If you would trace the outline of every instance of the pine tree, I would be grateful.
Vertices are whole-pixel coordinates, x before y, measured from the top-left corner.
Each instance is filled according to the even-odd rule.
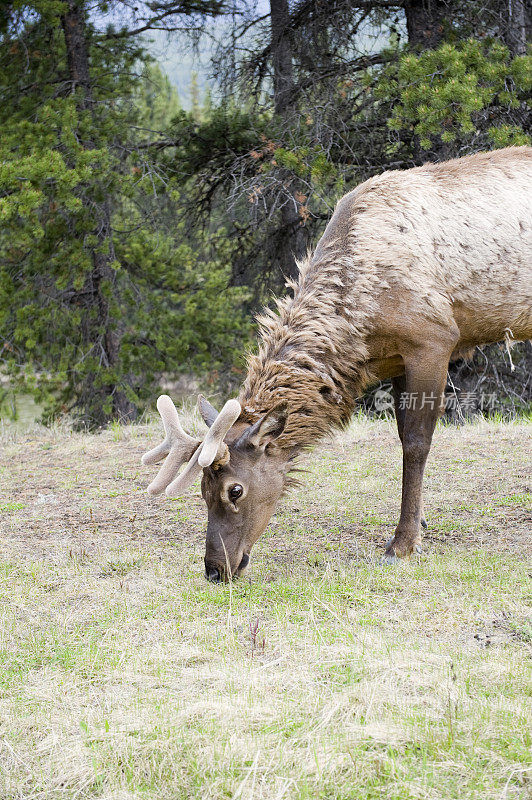
[[[189,239],[178,221],[179,196],[163,197],[168,182],[146,146],[146,127],[152,123],[165,125],[178,109],[176,99],[166,84],[167,111],[147,96],[142,74],[143,51],[132,38],[98,32],[89,22],[87,2],[36,0],[5,16],[0,38],[0,122],[3,132],[0,149],[0,340],[2,370],[35,391],[49,417],[66,410],[88,427],[99,426],[114,418],[132,419],[161,373],[231,363],[238,355],[244,326],[234,308],[243,292],[220,296],[229,271],[222,233],[215,246],[204,236]]]

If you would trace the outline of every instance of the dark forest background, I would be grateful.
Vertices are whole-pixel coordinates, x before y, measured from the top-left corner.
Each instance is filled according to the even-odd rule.
[[[0,4],[0,374],[0,399],[6,408],[12,394],[33,392],[47,421],[68,413],[80,424],[95,428],[113,419],[134,420],[156,396],[161,382],[195,374],[212,391],[231,392],[243,377],[245,349],[254,346],[253,313],[296,274],[296,261],[316,242],[340,196],[375,173],[531,141],[532,0],[359,0],[271,0],[257,4],[219,0],[151,1],[37,0]],[[528,342],[508,350],[497,345],[477,352],[471,362],[453,366],[449,381],[463,397],[483,393],[495,393],[499,410],[514,413],[532,402],[532,348]],[[184,111],[172,86],[150,54],[150,37],[168,32],[168,48],[208,47],[215,90],[202,96],[193,91],[192,108]]]

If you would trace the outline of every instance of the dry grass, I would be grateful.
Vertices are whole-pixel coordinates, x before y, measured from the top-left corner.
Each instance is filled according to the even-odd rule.
[[[139,466],[140,455],[158,434],[158,426],[116,428],[96,436],[39,430],[21,437],[5,432],[0,448],[0,585],[2,590],[0,701],[0,798],[106,798],[110,800],[194,798],[276,798],[498,800],[532,797],[531,724],[532,587],[531,582],[530,424],[486,423],[438,430],[427,474],[427,555],[394,568],[381,566],[382,547],[397,515],[400,484],[400,451],[392,423],[359,420],[344,434],[306,457],[306,485],[286,500],[254,555],[250,577],[230,587],[209,586],[202,577],[204,509],[197,487],[180,500],[150,499],[143,493],[153,471]]]

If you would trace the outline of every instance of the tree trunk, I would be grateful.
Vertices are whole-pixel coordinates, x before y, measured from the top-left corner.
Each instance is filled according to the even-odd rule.
[[[532,0],[525,0],[525,34],[527,43],[532,43]]]
[[[504,38],[505,42],[513,56],[525,55],[527,47],[527,12],[525,0],[504,0]]]
[[[408,39],[411,46],[426,49],[437,48],[443,40],[445,16],[448,10],[446,0],[405,0],[404,6],[406,17]]]
[[[95,222],[96,246],[91,248],[93,267],[87,278],[81,297],[90,299],[83,302],[85,312],[82,327],[83,336],[86,344],[98,359],[102,370],[113,370],[118,365],[120,349],[122,323],[111,317],[109,296],[116,297],[116,274],[111,265],[114,260],[110,204],[108,200],[90,203],[90,212]],[[64,36],[69,76],[73,92],[78,88],[82,89],[79,95],[78,110],[91,111],[94,105],[90,75],[90,66],[83,0],[66,0],[67,9],[61,19]],[[79,389],[78,405],[82,408],[82,419],[91,427],[106,424],[111,417],[131,421],[136,415],[136,410],[124,391],[111,381],[102,385],[96,372],[85,374]],[[112,399],[112,409],[110,414],[104,411],[104,403],[110,395]],[[91,150],[97,145],[92,141],[86,141],[84,146]]]
[[[411,47],[417,50],[435,49],[440,46],[443,41],[445,26],[445,18],[449,11],[449,0],[405,0],[404,5],[409,43]],[[440,137],[434,137],[430,155],[419,146],[419,138],[415,135],[412,145],[412,154],[415,162],[421,164],[428,160],[437,161],[444,161],[453,156],[453,147],[441,141]]]
[[[84,107],[88,107],[92,100],[87,42],[86,38],[84,10],[82,5],[72,0],[67,0],[67,10],[61,19],[64,34],[68,69],[73,91],[80,85],[83,89],[82,102]]]
[[[289,8],[287,0],[270,0],[271,18],[271,39],[273,74],[274,102],[275,113],[282,116],[287,109],[290,93],[293,87],[292,52],[289,36],[289,25],[290,21]]]
[[[305,257],[309,246],[309,236],[302,213],[302,207],[306,199],[302,188],[292,174],[285,170],[279,170],[279,178],[283,185],[282,195],[280,239],[278,256],[281,269],[288,278],[297,278],[298,272],[296,261]],[[293,88],[292,49],[290,39],[290,18],[288,0],[270,0],[271,20],[271,43],[273,74],[274,110],[281,124],[287,122],[290,110],[290,102]],[[288,130],[288,125],[283,126]]]

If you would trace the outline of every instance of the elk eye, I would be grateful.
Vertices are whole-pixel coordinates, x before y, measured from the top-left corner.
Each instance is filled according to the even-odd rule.
[[[243,493],[243,487],[239,484],[234,484],[229,490],[229,496],[232,501],[234,501],[241,497]]]

